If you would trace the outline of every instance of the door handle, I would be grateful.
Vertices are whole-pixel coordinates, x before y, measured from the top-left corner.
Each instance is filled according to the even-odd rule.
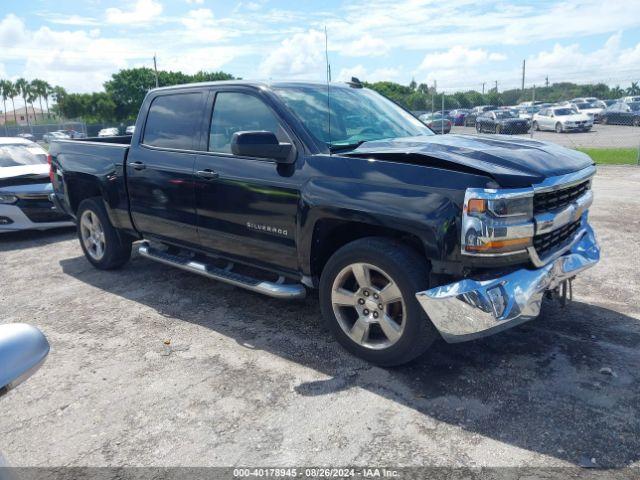
[[[219,178],[219,174],[216,172],[210,169],[204,169],[206,170],[201,170],[196,172],[199,177],[209,180],[215,179]]]
[[[146,165],[143,163],[139,161],[135,161],[137,162],[133,162],[129,163],[130,166],[136,170],[142,170],[146,168]]]

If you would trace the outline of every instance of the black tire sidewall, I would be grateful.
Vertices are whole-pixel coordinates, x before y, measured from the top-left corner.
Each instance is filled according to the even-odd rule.
[[[438,336],[437,331],[422,309],[415,296],[416,292],[428,289],[429,285],[428,277],[429,271],[426,260],[411,252],[409,248],[399,243],[373,237],[356,241],[344,247],[334,254],[327,263],[322,273],[319,291],[320,305],[325,324],[344,348],[355,355],[381,366],[394,366],[411,361],[425,351]],[[368,349],[357,344],[342,330],[333,311],[331,299],[331,292],[334,279],[343,268],[350,264],[359,262],[368,263],[384,270],[396,283],[402,292],[406,310],[405,324],[402,336],[394,345],[382,350]],[[394,250],[390,256],[380,255],[380,246]],[[379,249],[368,248],[367,239],[373,247]]]
[[[79,206],[77,212],[77,234],[82,249],[88,261],[96,268],[106,270],[118,268],[129,260],[131,252],[131,241],[122,238],[118,232],[112,225],[109,219],[101,198],[90,198],[82,201]],[[87,251],[82,238],[81,229],[81,218],[83,213],[90,209],[98,218],[101,224],[105,237],[105,250],[104,254],[100,260],[94,259]]]

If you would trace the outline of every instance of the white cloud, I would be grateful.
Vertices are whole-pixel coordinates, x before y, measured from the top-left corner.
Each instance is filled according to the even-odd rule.
[[[199,5],[204,3],[204,0],[185,0],[187,4],[197,4]]]
[[[121,25],[138,25],[148,23],[160,15],[163,10],[162,4],[153,0],[138,0],[127,10],[122,10],[118,8],[108,8],[105,12],[105,19],[107,23]]]
[[[401,71],[397,68],[390,67],[375,69],[371,71],[359,64],[353,67],[345,68],[341,69],[336,80],[341,81],[350,81],[352,77],[355,77],[362,81],[373,82],[388,80],[392,81],[398,77]]]
[[[317,30],[309,30],[308,32],[296,34],[282,41],[279,47],[272,50],[261,63],[258,69],[263,78],[303,79],[324,79],[326,74],[325,54],[324,50],[325,40],[324,33]]]
[[[379,37],[374,37],[367,33],[357,39],[340,46],[337,50],[341,55],[355,57],[366,56],[370,57],[375,56],[381,56],[385,55],[389,52],[390,48],[389,44],[383,39]]]
[[[0,21],[0,46],[9,47],[23,42],[27,36],[25,24],[22,20],[13,14],[9,14]]]
[[[497,53],[490,53],[483,49],[473,49],[457,45],[445,51],[427,54],[420,65],[418,70],[446,69],[456,67],[462,68],[490,61],[499,61],[507,59],[505,55]]]

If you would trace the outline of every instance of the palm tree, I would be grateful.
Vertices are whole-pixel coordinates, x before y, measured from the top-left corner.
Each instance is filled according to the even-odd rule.
[[[29,83],[24,78],[20,78],[16,80],[15,85],[17,93],[22,97],[25,104],[25,111],[27,123],[30,127],[30,125],[28,110],[28,103],[27,99],[29,95]]]
[[[14,99],[18,94],[15,84],[10,81],[11,80],[6,80],[5,82],[3,91],[11,101],[13,110],[14,120],[15,124],[18,125],[17,116],[17,112],[16,112]]]
[[[32,84],[29,84],[27,88],[27,100],[31,105],[32,110],[34,115],[34,121],[37,122],[37,115],[35,111],[34,104],[34,102],[37,98],[37,93],[35,89],[33,88]]]
[[[9,97],[9,89],[7,85],[8,81],[6,80],[0,80],[0,97],[1,95],[3,101],[4,123],[4,124],[6,128],[7,121],[7,117],[6,102]]]
[[[46,83],[42,80],[38,79],[34,79],[31,83],[31,88],[39,103],[42,119],[44,122],[44,111],[42,107],[42,99],[46,91]]]
[[[631,82],[631,86],[628,88],[626,93],[631,96],[640,94],[640,87],[638,84],[638,82]]]
[[[43,90],[41,96],[44,98],[47,111],[47,118],[51,118],[49,106],[48,102],[49,96],[50,96],[54,93],[54,89],[53,88],[50,84],[45,81],[42,81]]]

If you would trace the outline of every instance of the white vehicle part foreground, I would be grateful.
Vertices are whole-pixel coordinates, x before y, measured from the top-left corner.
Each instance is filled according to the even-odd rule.
[[[554,289],[584,270],[595,265],[600,259],[600,250],[592,228],[585,222],[581,236],[566,254],[537,269],[523,268],[494,279],[484,280],[467,279],[421,292],[416,293],[417,299],[446,342],[452,343],[465,341],[499,332],[535,318],[539,315],[543,297],[546,291]]]

